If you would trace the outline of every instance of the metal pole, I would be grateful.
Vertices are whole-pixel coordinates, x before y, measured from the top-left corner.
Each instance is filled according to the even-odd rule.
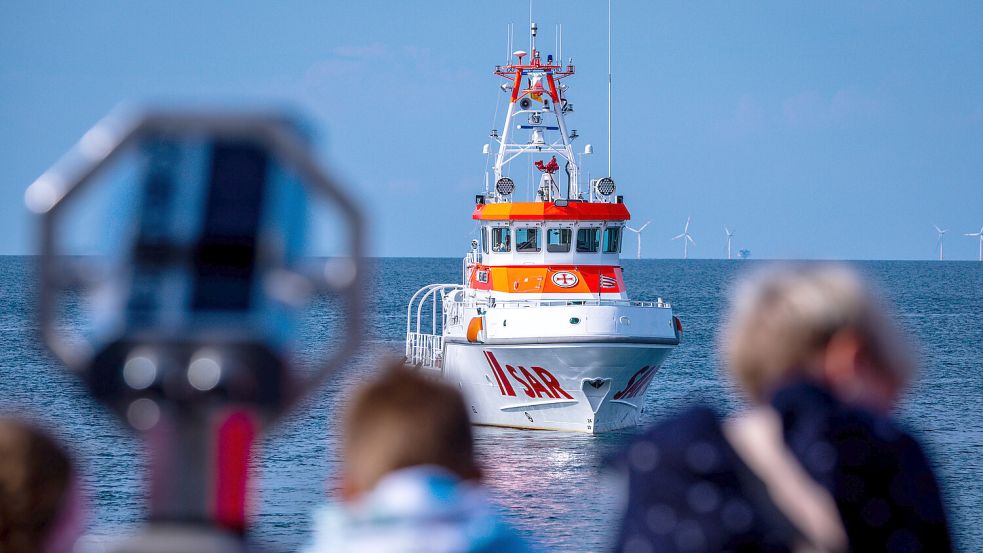
[[[612,81],[611,58],[611,0],[608,0],[608,176],[612,176]]]

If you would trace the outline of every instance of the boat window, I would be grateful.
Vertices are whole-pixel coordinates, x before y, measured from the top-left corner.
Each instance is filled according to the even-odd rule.
[[[488,254],[489,252],[489,247],[488,234],[489,230],[485,227],[481,227],[481,231],[480,233],[483,253]]]
[[[605,253],[620,253],[621,247],[622,227],[607,227],[605,230],[603,240],[603,246],[602,251]]]
[[[509,227],[494,227],[492,230],[492,251],[496,253],[503,253],[511,251],[511,235]]]
[[[597,252],[599,245],[599,228],[580,228],[577,232],[577,252]]]
[[[547,252],[569,252],[571,244],[571,230],[563,228],[550,228],[547,232]]]
[[[539,244],[538,235],[539,228],[516,228],[516,250],[519,252],[538,252],[541,248]]]

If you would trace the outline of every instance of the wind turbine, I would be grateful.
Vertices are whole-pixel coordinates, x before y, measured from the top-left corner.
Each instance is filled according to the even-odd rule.
[[[731,232],[725,225],[724,229],[727,237],[727,259],[730,260],[731,258],[731,240],[735,233]]]
[[[975,236],[979,237],[979,261],[983,262],[983,226],[980,231],[976,233],[969,233],[963,234],[966,236]]]
[[[684,259],[688,259],[688,242],[695,244],[695,242],[689,234],[688,232],[689,224],[690,226],[691,217],[688,217],[684,228],[684,232],[672,238],[674,240],[682,238],[684,246]]]
[[[638,229],[635,229],[631,227],[626,225],[626,229],[630,231],[635,232],[637,237],[637,250],[636,259],[640,259],[641,243],[641,233],[652,221],[648,221]]]
[[[950,229],[940,229],[937,225],[933,225],[936,230],[937,230],[938,234],[938,241],[939,259],[940,261],[944,260],[943,249],[943,244],[944,234]]]

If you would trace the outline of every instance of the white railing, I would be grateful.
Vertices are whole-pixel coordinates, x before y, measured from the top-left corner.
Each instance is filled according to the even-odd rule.
[[[671,304],[661,299],[654,301],[645,301],[618,299],[532,299],[502,300],[480,298],[467,298],[462,302],[449,302],[451,309],[469,308],[496,309],[524,308],[570,306],[600,306],[631,307],[671,309]]]
[[[443,352],[443,337],[435,334],[408,333],[406,339],[406,351],[407,363],[416,366],[442,368]]]
[[[611,299],[538,299],[527,299],[498,301],[494,300],[487,304],[487,308],[519,308],[561,306],[609,306],[650,308],[671,309],[671,304],[660,299],[656,301],[646,301]]]
[[[481,253],[475,249],[466,254],[462,261],[462,282],[467,283],[470,281],[471,271],[473,271],[475,265],[481,263]]]
[[[420,289],[410,299],[407,309],[407,327],[405,354],[408,364],[432,367],[440,367],[442,363],[443,331],[446,320],[444,309],[445,299],[447,294],[464,289],[461,284],[431,284]],[[429,325],[425,324],[427,319],[424,314],[424,307],[430,302],[429,317]]]
[[[478,308],[480,312],[495,309],[513,309],[545,307],[592,306],[633,307],[661,309],[671,309],[671,305],[660,298],[655,301],[640,301],[617,299],[536,299],[496,300],[492,298],[474,298],[463,294],[464,286],[457,284],[432,284],[419,289],[410,299],[407,309],[407,324],[405,354],[408,364],[436,368],[442,368],[443,344],[443,331],[448,324],[459,324],[465,310]],[[460,292],[461,299],[450,300],[448,295]]]

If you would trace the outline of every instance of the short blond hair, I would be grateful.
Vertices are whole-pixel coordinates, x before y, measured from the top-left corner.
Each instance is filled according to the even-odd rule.
[[[471,425],[462,396],[455,388],[427,377],[396,362],[386,367],[379,378],[364,385],[357,391],[346,411],[344,426],[344,458],[346,475],[357,490],[365,492],[371,489],[387,474],[399,469],[422,465],[432,465],[444,468],[463,479],[478,479],[481,474],[475,459]]]
[[[772,264],[741,280],[735,290],[721,337],[721,349],[724,353],[728,370],[739,386],[756,402],[766,401],[771,392],[783,382],[813,375],[817,357],[836,333],[850,330],[862,340],[865,353],[879,371],[902,387],[910,383],[915,370],[914,349],[906,339],[878,290],[855,270],[843,264],[825,263]]]

